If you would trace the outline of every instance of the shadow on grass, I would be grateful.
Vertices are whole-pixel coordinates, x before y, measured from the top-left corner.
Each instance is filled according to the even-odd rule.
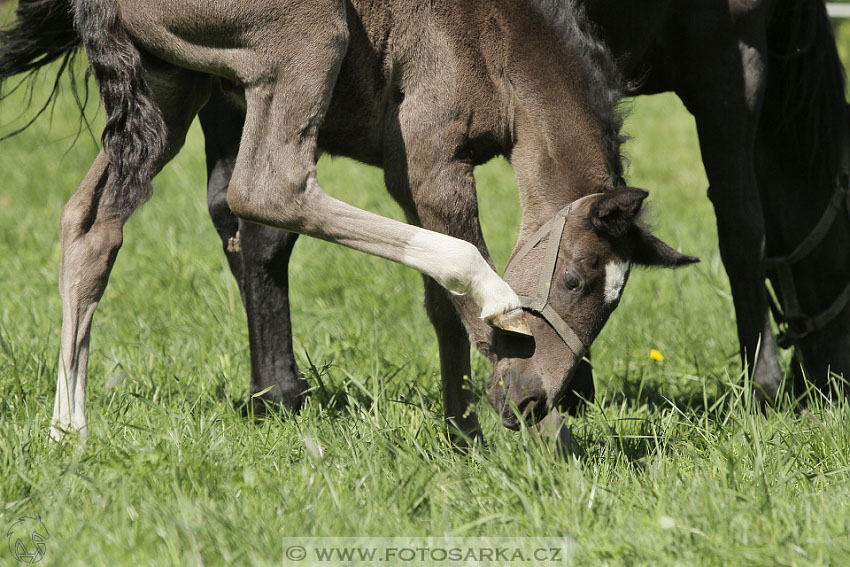
[[[666,392],[662,384],[652,383],[623,381],[621,389],[613,393],[607,403],[613,405],[629,404],[633,407],[640,407],[645,405],[652,410],[661,410],[675,407],[684,412],[703,412],[715,406],[722,395],[713,394],[707,395],[704,390],[700,391],[694,389],[676,392],[675,395],[671,394],[668,387]]]
[[[761,415],[767,420],[774,413],[796,416],[807,415],[832,405],[846,402],[850,388],[847,379],[833,374],[820,384],[795,380],[790,371],[775,401],[764,404],[756,394],[757,387],[743,370],[739,377],[720,379],[707,378],[705,383],[715,386],[671,392],[665,383],[628,380],[621,376],[616,377],[622,381],[619,389],[585,407],[579,414],[574,426],[588,452],[588,459],[600,459],[621,458],[630,463],[640,465],[650,455],[670,455],[679,442],[685,442],[676,431],[679,427],[675,422],[686,423],[688,428],[704,428],[710,437],[712,429],[723,426],[737,414]],[[671,426],[664,414],[673,417]]]
[[[392,366],[381,374],[373,376],[357,376],[343,368],[330,363],[324,363],[318,367],[307,355],[308,364],[302,375],[309,385],[305,395],[304,405],[315,407],[323,417],[334,419],[341,416],[362,411],[371,411],[375,406],[395,403],[407,405],[428,410],[441,407],[441,395],[438,389],[424,388],[417,382],[400,380],[399,376],[407,366]],[[260,419],[268,417],[286,417],[292,415],[293,411],[282,404],[267,400],[258,395],[253,395],[234,400],[233,409],[244,419]],[[331,376],[331,370],[335,370],[335,376]]]

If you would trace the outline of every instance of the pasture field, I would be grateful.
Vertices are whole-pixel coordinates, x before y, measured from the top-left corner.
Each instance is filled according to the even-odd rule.
[[[716,242],[716,234],[692,120],[672,95],[629,101],[629,182],[649,189],[656,232],[673,246],[703,258],[699,265],[677,271],[634,271],[622,302],[593,348],[599,400],[569,422],[586,455],[574,461],[556,459],[531,431],[507,432],[486,402],[479,405],[487,445],[463,456],[450,449],[442,428],[437,346],[422,304],[422,281],[413,271],[318,241],[301,239],[292,262],[293,315],[298,362],[315,391],[301,414],[253,420],[245,413],[249,367],[247,332],[239,295],[206,212],[204,160],[199,129],[194,127],[185,150],[156,181],[154,198],[126,225],[124,245],[94,324],[89,389],[90,437],[85,445],[48,443],[62,315],[57,289],[59,212],[92,160],[97,146],[86,132],[72,145],[79,117],[67,91],[57,107],[21,136],[0,143],[0,525],[0,566],[17,564],[6,548],[5,531],[19,516],[40,516],[50,535],[42,566],[285,565],[282,538],[294,536],[567,536],[575,542],[575,565],[603,566],[850,565],[850,405],[813,400],[806,409],[783,407],[764,416],[755,411],[739,366],[732,305]],[[485,233],[499,267],[507,260],[519,216],[513,174],[502,159],[477,170]],[[400,219],[400,212],[383,191],[381,172],[337,157],[320,160],[320,179],[329,192],[362,207]],[[27,96],[22,91],[0,104],[2,133],[21,125]],[[475,357],[473,387],[483,396],[490,370],[485,360]],[[50,87],[46,79],[36,89],[35,105]],[[653,347],[664,355],[663,362],[649,358]]]

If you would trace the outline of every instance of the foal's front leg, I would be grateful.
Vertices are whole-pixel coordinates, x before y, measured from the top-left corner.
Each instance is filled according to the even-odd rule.
[[[452,158],[441,159],[438,145],[432,146],[420,154],[415,151],[418,145],[409,141],[406,145],[397,135],[389,137],[385,154],[388,158],[384,166],[387,188],[402,207],[411,223],[470,242],[476,247],[488,263],[492,265],[479,223],[476,191],[471,165]],[[470,337],[481,350],[488,353],[492,339],[492,330],[478,318],[475,304],[466,297],[449,294],[432,279],[425,276],[425,306],[436,335],[439,346],[444,417],[455,442],[463,446],[468,438],[476,439],[481,436],[471,379]]]
[[[227,198],[231,211],[244,219],[319,238],[406,265],[438,281],[441,286],[453,292],[469,295],[480,308],[479,316],[496,324],[517,329],[528,328],[517,295],[497,274],[472,244],[441,234],[425,230],[359,209],[331,197],[317,183],[315,167],[318,130],[327,109],[341,62],[347,50],[347,26],[342,4],[332,3],[339,13],[329,16],[321,37],[317,35],[308,42],[286,42],[278,47],[280,52],[256,53],[256,67],[268,61],[262,80],[245,87],[247,110],[245,126]],[[280,37],[297,37],[301,30],[280,31]],[[279,61],[295,61],[310,63],[281,66]]]
[[[303,403],[308,385],[299,372],[293,351],[288,289],[288,264],[297,235],[241,220],[232,213],[226,202],[226,192],[233,173],[245,116],[243,111],[228,101],[220,89],[215,88],[207,105],[199,115],[205,137],[208,178],[208,207],[214,225],[220,236],[230,268],[238,284],[248,323],[251,363],[250,395],[262,393],[254,402],[255,413],[265,411],[265,401],[281,404],[288,409],[297,411]]]

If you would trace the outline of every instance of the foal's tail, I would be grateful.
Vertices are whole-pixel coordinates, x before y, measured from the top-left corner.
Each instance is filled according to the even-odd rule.
[[[23,127],[2,136],[0,140],[4,140],[26,129],[42,114],[47,110],[58,93],[61,75],[69,68],[73,69],[73,62],[81,42],[74,30],[70,0],[20,0],[16,10],[16,20],[11,26],[0,28],[0,89],[7,79],[17,75],[26,74],[29,78],[44,66],[61,58],[51,93],[45,103]],[[0,90],[0,102],[9,95]]]
[[[157,171],[165,148],[166,134],[165,122],[143,74],[142,57],[120,20],[116,0],[19,0],[16,12],[17,17],[10,27],[0,30],[0,83],[13,76],[23,73],[34,73],[49,63],[61,59],[51,99],[56,96],[59,76],[67,70],[79,47],[85,47],[93,74],[99,83],[100,92],[106,111],[106,121],[102,139],[109,158],[109,182],[106,191],[123,210],[132,211],[150,195],[150,182]]]
[[[16,21],[9,27],[0,29],[0,83],[15,75],[33,72],[58,59],[63,58],[63,65],[59,68],[61,73],[82,42],[74,30],[71,0],[20,0],[16,10]]]
[[[830,20],[823,0],[783,0],[777,6],[768,30],[768,81],[761,125],[771,129],[789,145],[788,155],[783,157],[796,161],[801,169],[811,172],[811,181],[818,186],[834,187],[835,179],[842,165],[842,152],[850,151],[845,145],[850,137],[850,114],[845,97],[845,74],[836,46]]]

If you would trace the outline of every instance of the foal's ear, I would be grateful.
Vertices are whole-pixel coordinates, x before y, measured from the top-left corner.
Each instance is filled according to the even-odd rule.
[[[608,191],[592,205],[590,212],[590,219],[595,229],[606,233],[612,237],[617,238],[624,235],[632,224],[640,209],[643,201],[649,194],[644,190],[633,188],[621,188]]]
[[[632,244],[632,263],[645,266],[676,267],[699,262],[699,258],[679,253],[662,241],[640,226],[633,226],[630,232],[629,237]]]

